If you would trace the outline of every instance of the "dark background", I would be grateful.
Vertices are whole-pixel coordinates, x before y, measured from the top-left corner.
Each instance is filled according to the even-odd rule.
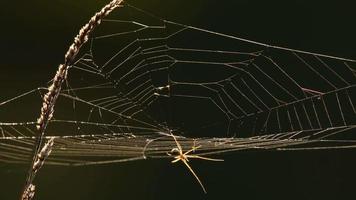
[[[356,150],[330,150],[326,151],[310,151],[288,152],[263,151],[237,152],[224,155],[225,162],[217,163],[206,161],[194,161],[192,165],[209,192],[205,196],[196,181],[181,163],[173,165],[167,160],[148,160],[100,166],[73,168],[46,166],[41,170],[35,182],[37,186],[36,199],[218,199],[355,199],[354,182],[356,175]],[[163,18],[178,22],[275,45],[355,59],[356,29],[355,22],[356,16],[355,7],[352,3],[341,1],[312,1],[308,0],[272,1],[228,0],[224,1],[212,0],[162,0],[142,1],[136,0],[127,2]],[[54,74],[58,64],[62,62],[64,54],[82,25],[108,1],[80,0],[73,1],[65,0],[35,1],[1,1],[0,6],[1,11],[0,50],[0,101],[45,84]],[[18,165],[11,165],[0,163],[0,199],[18,199],[28,166]]]

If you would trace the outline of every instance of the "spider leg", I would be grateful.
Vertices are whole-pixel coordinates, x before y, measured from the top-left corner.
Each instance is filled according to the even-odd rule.
[[[222,159],[210,158],[201,156],[193,155],[185,155],[189,158],[195,158],[203,160],[216,161],[224,161],[224,159]]]
[[[171,163],[175,163],[179,161],[180,160],[182,159],[179,157],[175,157],[175,159],[171,161]]]
[[[205,157],[196,155],[186,155],[186,157],[199,159],[211,161],[225,161],[222,159],[217,159]]]
[[[172,138],[173,137],[176,144],[180,153],[182,154],[183,152],[182,153],[182,148],[180,144],[178,142],[175,136],[171,133]]]
[[[182,155],[186,155],[195,150],[196,149],[191,149],[189,150]]]
[[[205,194],[206,192],[207,194],[205,187],[204,186],[198,177],[190,166],[187,162],[186,160],[182,160],[182,161],[187,167],[194,176],[199,183]]]
[[[190,154],[188,153],[192,152],[201,147],[202,146],[196,146],[198,147],[194,147],[183,154],[185,155]]]

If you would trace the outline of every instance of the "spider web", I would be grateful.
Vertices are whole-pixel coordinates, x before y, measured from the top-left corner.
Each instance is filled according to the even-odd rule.
[[[184,151],[196,146],[201,146],[196,153],[201,155],[254,149],[293,150],[346,148],[356,148],[355,128],[356,124],[355,95],[355,80],[356,61],[337,57],[290,49],[261,43],[194,27],[162,19],[128,4],[111,13],[101,24],[81,51],[73,65],[70,67],[66,83],[57,102],[53,119],[49,123],[45,138],[55,137],[55,142],[52,153],[45,163],[59,165],[84,165],[109,163],[151,158],[165,158],[176,145],[171,135],[175,134]],[[0,103],[1,116],[20,110],[26,113],[13,119],[9,117],[0,121],[0,161],[8,163],[27,163],[31,160],[34,143],[38,134],[35,127],[42,96],[48,91],[44,86],[22,94],[16,97]],[[38,102],[38,105],[29,105],[25,102]]]

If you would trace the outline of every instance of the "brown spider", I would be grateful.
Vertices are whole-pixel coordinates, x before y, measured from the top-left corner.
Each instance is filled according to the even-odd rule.
[[[225,161],[222,159],[216,159],[204,157],[196,155],[189,155],[189,153],[193,152],[197,149],[201,147],[201,145],[197,146],[193,145],[192,149],[188,150],[184,154],[181,146],[174,135],[171,132],[171,136],[175,139],[174,140],[177,146],[177,148],[173,148],[169,154],[168,152],[168,155],[173,156],[171,153],[176,153],[179,155],[174,156],[174,161],[173,159],[171,162],[171,163],[175,163],[181,160],[194,176],[199,183],[205,193],[207,193],[207,192],[204,186],[197,175],[195,173],[191,167],[188,163],[189,162],[189,158],[193,158],[205,160],[214,161]]]

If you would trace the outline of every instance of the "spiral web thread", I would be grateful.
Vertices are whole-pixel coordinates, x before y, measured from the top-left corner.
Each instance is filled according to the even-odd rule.
[[[294,150],[356,148],[356,136],[355,83],[356,61],[348,59],[302,51],[270,45],[185,25],[159,18],[145,11],[125,3],[120,9],[116,10],[101,22],[70,66],[66,79],[55,106],[55,112],[47,127],[45,139],[55,138],[52,152],[45,164],[64,165],[93,165],[151,158],[165,158],[176,145],[170,133],[174,134],[185,151],[195,146],[201,146],[196,153],[202,155],[255,149],[266,150]],[[40,101],[48,91],[44,86],[22,94],[0,104],[0,162],[11,163],[30,163],[38,134],[36,129],[38,108],[27,106],[26,102]],[[17,119],[6,118],[6,113],[23,106],[23,112],[33,113],[33,117],[23,119],[20,115]]]

